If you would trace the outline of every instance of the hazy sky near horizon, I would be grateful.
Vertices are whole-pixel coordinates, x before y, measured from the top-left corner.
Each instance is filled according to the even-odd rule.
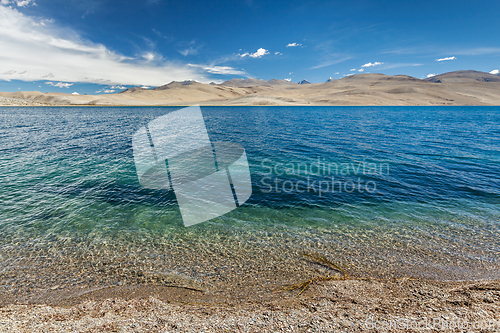
[[[108,93],[132,86],[158,86],[169,82],[191,79],[203,82],[219,82],[233,78],[287,79],[296,82],[305,79],[311,82],[324,82],[330,77],[337,79],[347,75],[363,73],[406,74],[421,78],[454,70],[471,69],[488,72],[500,69],[500,1],[373,1],[363,0],[341,1],[269,1],[253,0],[231,1],[178,1],[156,0],[135,1],[97,0],[0,0],[0,91],[30,90],[87,93]]]

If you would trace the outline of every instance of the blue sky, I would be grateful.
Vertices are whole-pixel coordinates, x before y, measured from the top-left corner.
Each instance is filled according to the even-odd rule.
[[[489,72],[500,69],[500,1],[495,1],[311,1],[267,1],[253,0],[231,1],[176,1],[156,0],[134,1],[78,0],[0,0],[0,91],[32,90],[71,93],[109,93],[133,86],[157,86],[170,82],[190,79],[205,82],[220,82],[233,78],[288,79],[295,82],[305,79],[311,82],[324,82],[330,77],[337,79],[347,75],[363,73],[406,74],[421,78],[454,70],[471,69]]]

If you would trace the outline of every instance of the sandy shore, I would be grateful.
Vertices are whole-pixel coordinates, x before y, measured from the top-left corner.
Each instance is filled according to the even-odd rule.
[[[442,282],[408,279],[380,280],[362,279],[348,279],[313,283],[300,296],[298,291],[274,291],[269,293],[269,298],[260,302],[229,299],[216,303],[189,297],[185,301],[175,295],[179,290],[166,291],[157,286],[130,287],[125,290],[111,289],[90,295],[79,304],[65,307],[42,305],[8,305],[0,308],[0,332],[216,332],[402,332],[442,331],[451,332],[494,332],[500,330],[500,282]],[[187,294],[199,294],[197,291],[183,290]]]

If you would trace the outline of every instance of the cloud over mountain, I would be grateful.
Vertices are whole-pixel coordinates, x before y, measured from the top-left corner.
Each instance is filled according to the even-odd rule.
[[[444,61],[456,60],[457,58],[454,56],[450,56],[452,57],[448,57],[437,59],[435,60],[439,62]]]
[[[0,5],[0,74],[0,80],[15,80],[32,81],[49,79],[59,81],[101,83],[107,84],[154,85],[160,85],[170,81],[177,80],[194,79],[200,81],[210,81],[206,76],[207,72],[214,73],[215,71],[183,64],[164,61],[152,61],[160,58],[151,53],[146,53],[138,58],[127,57],[111,50],[101,44],[96,44],[84,39],[76,32],[56,25],[49,20],[43,25],[35,24],[39,19],[24,15],[14,8]],[[259,50],[254,57],[259,57],[268,52]]]
[[[253,58],[260,58],[265,55],[270,53],[269,52],[269,51],[263,48],[259,48],[255,53],[248,53],[240,54],[240,57],[243,58],[247,56]]]
[[[375,63],[370,62],[368,63],[367,63],[361,66],[361,67],[365,68],[367,67],[371,67],[378,66],[384,64],[384,62],[373,62]]]

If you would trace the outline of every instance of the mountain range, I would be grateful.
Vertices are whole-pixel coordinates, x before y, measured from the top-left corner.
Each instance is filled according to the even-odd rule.
[[[304,80],[299,84],[284,80],[234,79],[218,84],[205,84],[194,81],[172,82],[165,85],[149,89],[134,87],[115,94],[97,95],[77,95],[60,93],[22,92],[0,92],[0,105],[190,105],[194,104],[209,105],[500,105],[500,75],[470,70],[445,73],[424,79],[420,79],[406,75],[362,74],[352,75],[336,80],[329,80],[324,83],[310,83]]]

